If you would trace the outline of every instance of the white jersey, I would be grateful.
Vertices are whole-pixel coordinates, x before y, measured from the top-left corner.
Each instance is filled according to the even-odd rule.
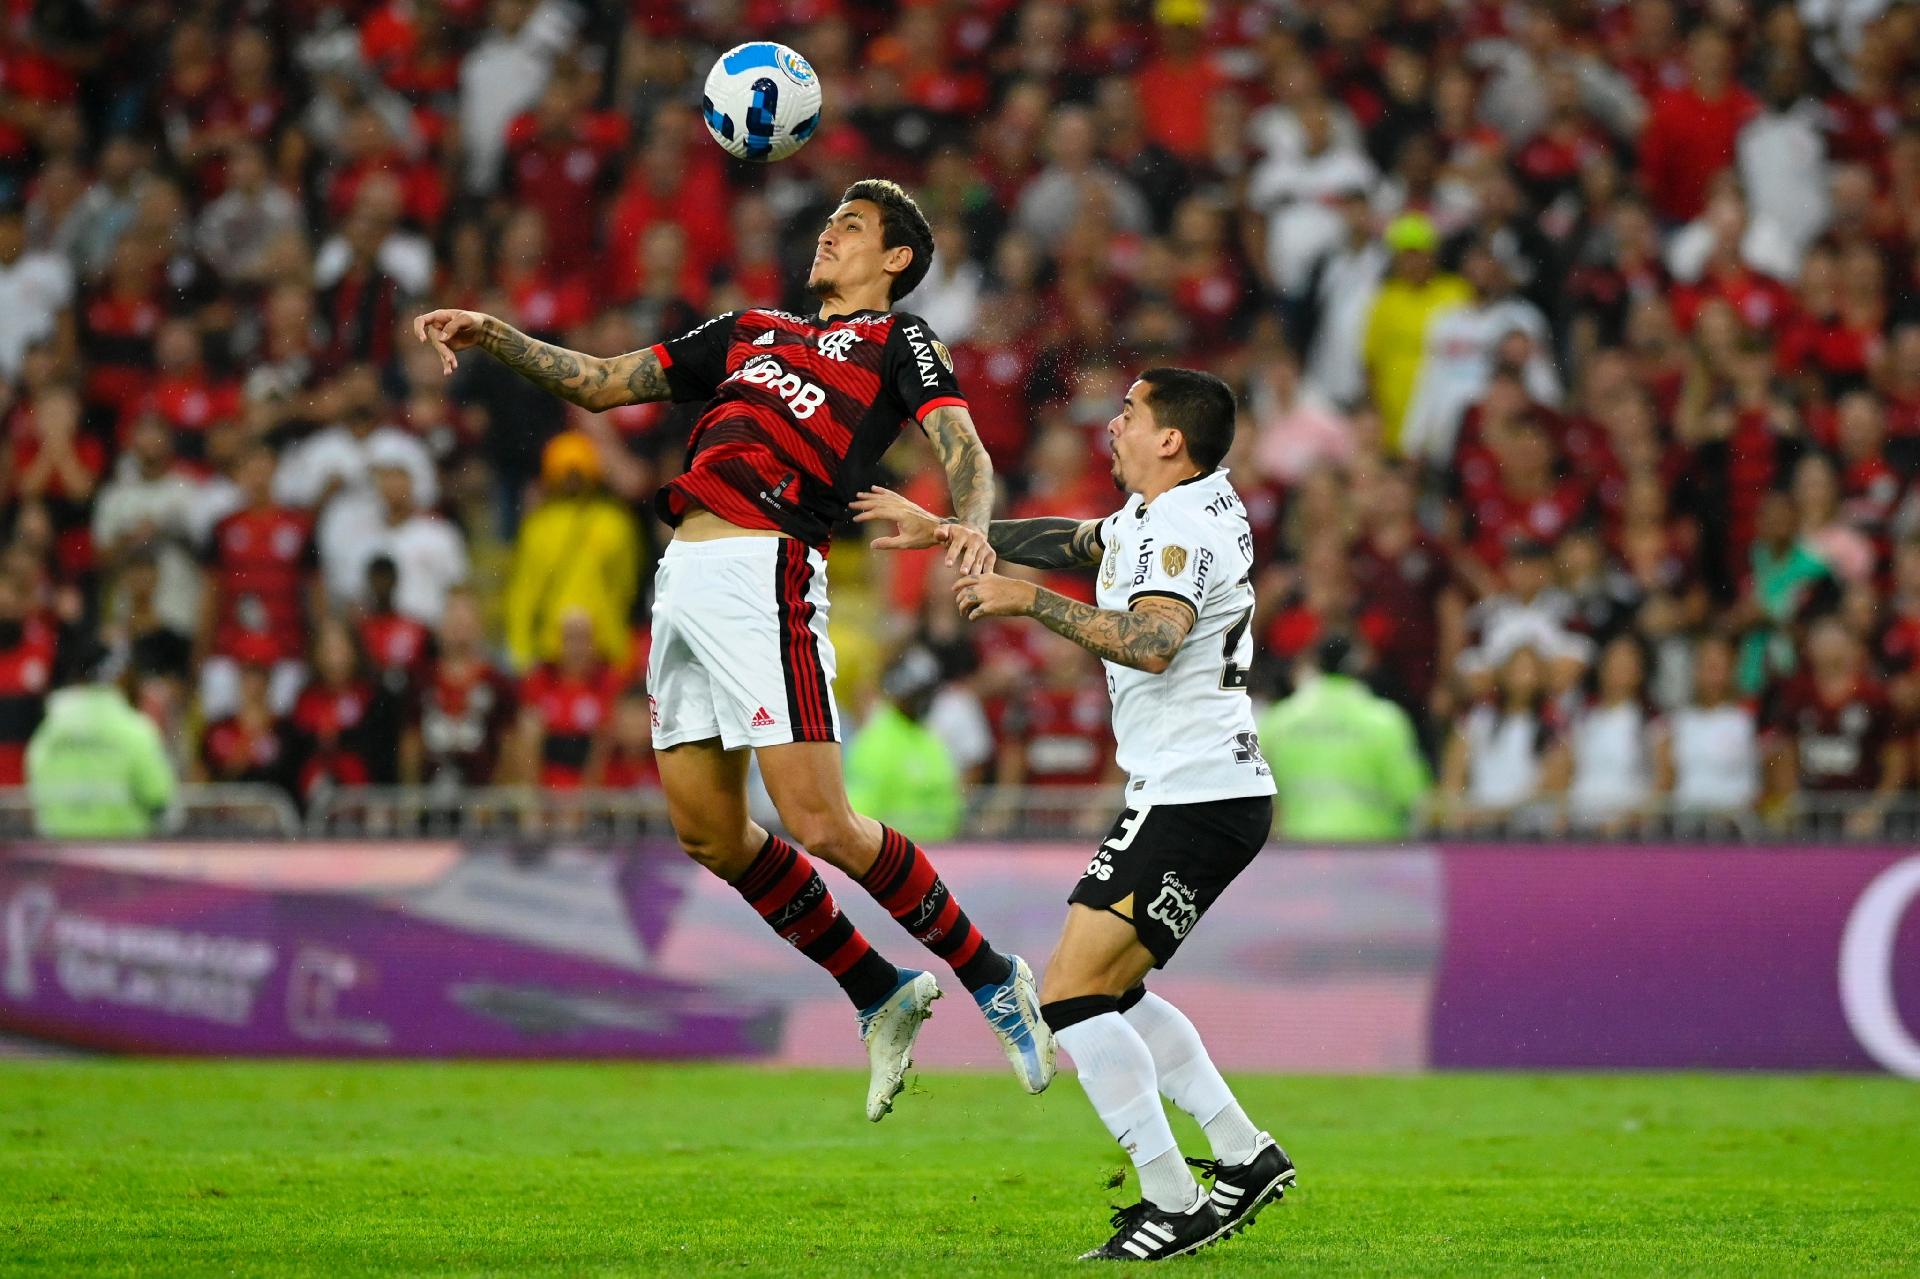
[[[1250,628],[1254,604],[1251,536],[1244,506],[1223,469],[1181,483],[1146,506],[1138,494],[1100,524],[1104,553],[1098,576],[1098,606],[1125,612],[1141,597],[1159,595],[1180,600],[1195,609],[1196,624],[1164,673],[1154,674],[1105,661],[1119,764],[1128,773],[1127,806],[1189,803],[1275,794],[1273,777],[1259,750],[1246,676],[1254,652]]]

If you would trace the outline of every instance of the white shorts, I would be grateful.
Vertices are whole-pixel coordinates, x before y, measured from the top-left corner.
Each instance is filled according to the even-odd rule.
[[[656,749],[719,737],[724,749],[839,740],[839,720],[832,689],[836,661],[827,631],[828,606],[824,558],[816,551],[788,537],[737,537],[669,544],[657,568],[647,680]]]

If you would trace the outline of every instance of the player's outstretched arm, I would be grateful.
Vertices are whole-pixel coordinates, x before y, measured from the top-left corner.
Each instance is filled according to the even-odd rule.
[[[1062,569],[1097,566],[1103,550],[1099,520],[1077,520],[1066,517],[1040,517],[1028,519],[991,521],[987,531],[988,543],[1000,559],[1039,569]],[[897,492],[877,485],[861,492],[851,504],[855,522],[891,521],[898,531],[872,540],[875,549],[923,549],[949,544],[956,521],[937,516]]]
[[[670,399],[671,393],[663,366],[651,347],[613,357],[598,357],[537,341],[496,317],[479,312],[445,309],[422,314],[413,322],[417,338],[432,345],[442,360],[443,372],[450,373],[458,366],[457,352],[477,346],[536,385],[565,400],[595,412],[624,405]]]
[[[1103,550],[1099,519],[1077,520],[1068,517],[1044,516],[1019,520],[992,521],[988,530],[989,543],[1001,559],[1033,568],[1055,570],[1094,566],[1099,563]]]
[[[1158,594],[1136,600],[1129,611],[1101,609],[1066,598],[1035,583],[990,573],[963,577],[955,584],[956,602],[969,621],[998,616],[1029,616],[1104,660],[1156,674],[1166,671],[1197,620],[1190,605]]]

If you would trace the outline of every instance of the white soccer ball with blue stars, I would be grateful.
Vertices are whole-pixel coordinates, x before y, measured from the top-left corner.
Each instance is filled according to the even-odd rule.
[[[807,60],[790,47],[774,42],[759,41],[742,44],[724,53],[713,66],[705,82],[703,105],[705,122],[715,141],[736,158],[754,162],[770,162],[785,159],[803,146],[819,126],[822,100],[820,80]]]

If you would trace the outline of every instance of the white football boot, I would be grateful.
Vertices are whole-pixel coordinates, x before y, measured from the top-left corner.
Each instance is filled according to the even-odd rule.
[[[894,1097],[904,1089],[904,1075],[912,1064],[912,1051],[922,1025],[931,1015],[931,1005],[942,993],[934,976],[929,972],[901,969],[902,981],[884,1000],[859,1014],[860,1033],[870,1060],[870,1079],[866,1108],[867,1119],[877,1123],[891,1111]]]

